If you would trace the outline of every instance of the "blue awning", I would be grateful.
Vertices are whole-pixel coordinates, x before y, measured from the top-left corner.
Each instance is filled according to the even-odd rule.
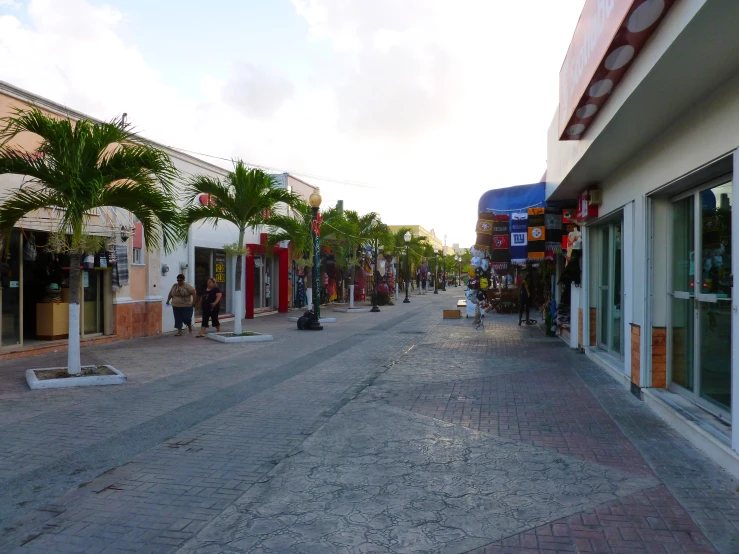
[[[545,193],[546,183],[541,182],[539,183],[508,187],[490,190],[483,194],[480,199],[478,205],[478,213],[488,212],[493,213],[507,214],[524,210],[528,208],[545,207]]]

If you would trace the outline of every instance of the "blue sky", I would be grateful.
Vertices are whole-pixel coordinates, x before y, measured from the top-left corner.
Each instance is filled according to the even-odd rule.
[[[348,209],[379,212],[388,224],[419,224],[466,246],[473,242],[477,200],[488,189],[538,181],[546,167],[546,134],[558,104],[558,73],[585,0],[532,0],[512,2],[485,0],[229,0],[207,3],[189,0],[0,0],[0,79],[99,118],[109,119],[125,111],[144,136],[168,145],[227,158],[236,157],[270,168],[329,179],[306,178],[320,186],[327,203],[342,199]]]

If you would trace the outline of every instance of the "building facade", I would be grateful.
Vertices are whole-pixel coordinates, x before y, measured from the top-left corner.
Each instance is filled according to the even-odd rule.
[[[735,475],[739,472],[739,307],[733,292],[733,276],[739,273],[739,258],[732,255],[734,241],[739,245],[739,225],[733,223],[735,180],[739,143],[739,39],[732,26],[739,18],[739,3],[716,0],[624,0],[612,2],[587,1],[560,76],[560,104],[548,134],[547,196],[550,201],[574,201],[578,207],[574,214],[582,227],[582,286],[573,287],[573,342]]]
[[[48,237],[59,230],[60,214],[52,210],[43,210],[23,217],[11,234],[0,284],[0,359],[39,353],[64,347],[58,341],[68,336],[68,256],[56,254],[48,247]],[[107,249],[115,249],[126,254],[120,261],[128,271],[120,273],[108,264],[104,252],[93,253],[83,272],[80,323],[83,344],[87,344],[157,334],[161,329],[161,301],[159,281],[159,251],[150,252],[143,248],[142,227],[129,212],[117,209],[102,209],[91,215],[86,230],[88,234],[104,237]],[[85,115],[0,81],[0,118],[12,115],[15,110],[36,106],[49,116],[79,119]],[[6,195],[23,184],[23,176],[3,175],[0,179],[0,195]],[[33,151],[38,141],[38,137],[21,135],[14,141],[18,147]],[[59,302],[48,301],[55,287],[59,288]]]
[[[393,232],[396,232],[402,229],[410,229],[411,234],[415,237],[424,237],[432,247],[437,247],[440,251],[444,251],[444,255],[451,252],[451,247],[447,247],[444,242],[444,238],[437,237],[434,229],[428,230],[419,225],[388,225],[389,229]]]

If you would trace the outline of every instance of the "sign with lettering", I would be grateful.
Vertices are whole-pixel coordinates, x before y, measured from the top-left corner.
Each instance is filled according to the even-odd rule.
[[[214,254],[214,265],[215,275],[214,275],[216,282],[219,286],[219,288],[226,283],[226,257],[225,252],[216,251]]]
[[[584,7],[560,72],[559,136],[561,140],[577,140],[581,138],[626,72],[631,63],[673,4],[675,0],[587,0]]]

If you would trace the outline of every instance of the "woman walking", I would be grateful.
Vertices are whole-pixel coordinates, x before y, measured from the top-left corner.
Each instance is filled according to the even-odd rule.
[[[190,333],[192,333],[192,320],[194,307],[196,303],[196,292],[194,287],[190,284],[185,282],[185,276],[182,274],[178,274],[176,283],[170,290],[166,303],[168,305],[172,305],[176,332],[175,336],[181,336],[183,324],[187,326]]]
[[[220,324],[218,318],[220,307],[220,301],[222,297],[222,293],[216,285],[215,279],[211,277],[207,279],[207,287],[202,296],[202,321],[200,333],[195,337],[199,338],[205,336],[206,330],[209,326],[209,319],[213,326],[216,330],[216,332],[220,332]]]

